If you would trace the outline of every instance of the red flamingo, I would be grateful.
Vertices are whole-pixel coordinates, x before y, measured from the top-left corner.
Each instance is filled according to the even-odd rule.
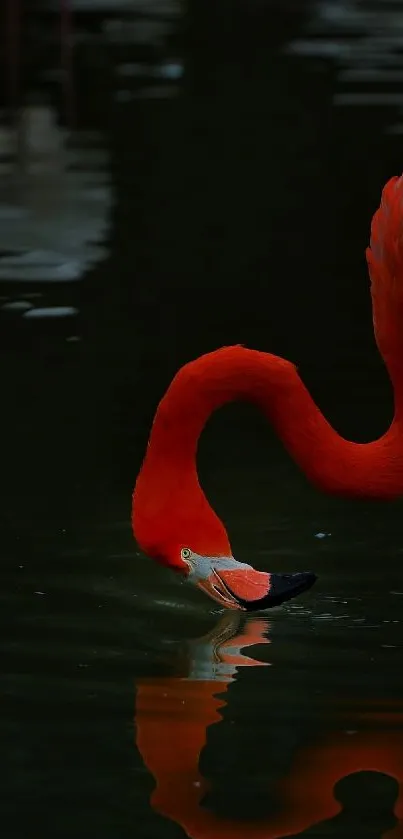
[[[290,454],[312,483],[325,492],[348,497],[391,499],[403,494],[403,281],[403,180],[403,176],[390,179],[383,190],[381,204],[372,220],[370,245],[366,254],[370,274],[375,338],[394,387],[395,413],[390,428],[380,439],[364,445],[343,439],[331,426],[313,400],[292,363],[274,355],[236,346],[226,347],[200,357],[180,368],[157,409],[146,453],[133,494],[132,523],[134,534],[141,549],[152,558],[182,574],[224,607],[243,609],[268,608],[294,596],[312,585],[316,578],[313,573],[285,575],[262,573],[234,559],[226,529],[209,504],[199,484],[196,466],[196,450],[201,431],[213,411],[228,401],[240,399],[255,403],[266,415]]]

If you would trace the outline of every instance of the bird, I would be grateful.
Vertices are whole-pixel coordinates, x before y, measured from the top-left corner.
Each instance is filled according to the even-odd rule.
[[[369,273],[375,341],[388,372],[394,390],[394,416],[389,428],[377,441],[358,443],[345,439],[331,426],[307,390],[293,363],[273,354],[237,345],[219,348],[185,364],[176,374],[156,410],[144,459],[134,487],[132,502],[132,529],[139,548],[151,558],[180,574],[224,608],[251,611],[277,606],[311,588],[317,578],[313,571],[287,574],[262,572],[234,558],[226,528],[209,503],[199,483],[196,459],[199,437],[212,412],[232,400],[245,400],[256,405],[270,422],[289,454],[311,483],[320,491],[348,498],[393,499],[403,494],[403,177],[391,177],[383,188],[380,204],[371,221],[370,241],[365,253]]]

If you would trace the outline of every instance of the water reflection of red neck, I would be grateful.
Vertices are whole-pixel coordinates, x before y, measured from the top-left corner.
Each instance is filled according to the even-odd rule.
[[[223,823],[199,806],[209,787],[198,768],[200,754],[206,743],[207,727],[222,720],[218,710],[226,704],[223,695],[236,674],[237,667],[268,665],[241,653],[243,648],[270,643],[267,637],[270,625],[266,618],[260,617],[247,620],[239,630],[242,622],[238,614],[227,612],[209,634],[188,644],[187,676],[145,679],[137,681],[135,718],[136,724],[136,743],[146,765],[157,783],[151,797],[151,803],[156,811],[181,825],[192,838],[222,836]],[[232,839],[236,834],[234,825],[231,834]]]
[[[157,783],[151,797],[151,804],[157,812],[179,824],[192,839],[254,839],[274,839],[300,833],[314,824],[335,817],[342,810],[334,795],[334,786],[343,777],[366,769],[393,776],[399,782],[399,794],[394,813],[401,822],[385,835],[383,839],[403,839],[403,732],[399,732],[395,713],[389,722],[396,728],[385,730],[389,714],[377,718],[377,730],[363,729],[359,714],[353,713],[354,723],[361,730],[348,734],[342,713],[340,720],[340,730],[332,732],[318,742],[298,751],[286,777],[279,780],[276,789],[279,809],[272,818],[246,824],[218,817],[200,805],[210,786],[198,770],[200,753],[205,745],[207,727],[221,720],[219,710],[226,704],[223,696],[238,667],[257,666],[263,663],[243,655],[241,649],[252,645],[269,643],[265,635],[269,627],[268,620],[261,618],[250,619],[239,633],[239,618],[227,614],[209,635],[190,644],[189,677],[172,677],[137,681],[136,704],[136,742],[144,762]]]
[[[269,839],[303,831],[311,825],[332,818],[340,812],[341,808],[334,796],[334,787],[337,782],[347,775],[363,771],[371,771],[383,773],[396,779],[399,785],[399,796],[393,812],[400,821],[397,826],[383,835],[384,839],[403,839],[403,733],[396,730],[385,730],[383,725],[377,730],[366,729],[350,732],[342,729],[331,733],[317,743],[299,751],[287,777],[281,780],[278,786],[279,796],[288,811],[285,818],[277,819],[266,834],[261,834],[262,838]],[[361,720],[357,716],[355,723],[360,725]]]

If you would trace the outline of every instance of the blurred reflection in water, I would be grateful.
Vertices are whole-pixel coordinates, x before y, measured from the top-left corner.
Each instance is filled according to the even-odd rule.
[[[337,815],[323,822],[316,824],[311,828],[303,832],[302,836],[311,837],[326,836],[331,835],[343,837],[356,836],[362,836],[366,839],[379,839],[384,836],[397,837],[402,835],[400,829],[393,830],[398,821],[394,813],[394,809],[399,789],[397,781],[389,775],[372,771],[361,771],[347,775],[337,782],[334,787],[333,794],[341,809]],[[289,839],[295,839],[300,833],[294,835]]]
[[[0,135],[0,280],[7,282],[59,283],[80,280],[87,270],[105,257],[107,250],[100,244],[107,238],[112,200],[112,191],[107,171],[108,157],[101,144],[102,138],[94,136],[89,145],[84,135],[67,135],[56,123],[55,113],[45,102],[37,101],[22,110],[17,130],[2,128]]]
[[[400,705],[377,715],[344,708],[344,703],[339,704],[335,724],[332,706],[332,729],[315,741],[297,748],[288,773],[275,784],[275,805],[269,817],[243,821],[219,817],[205,806],[209,785],[199,769],[200,755],[206,744],[207,728],[221,720],[220,710],[226,705],[224,696],[239,667],[269,666],[269,662],[252,658],[241,651],[253,646],[269,644],[270,621],[263,617],[241,618],[232,614],[224,614],[210,633],[187,644],[187,653],[181,661],[187,675],[142,679],[137,679],[135,715],[137,746],[156,783],[150,802],[156,811],[178,823],[192,839],[240,839],[245,836],[262,839],[304,834],[308,836],[335,835],[396,839],[403,836],[403,737]]]
[[[367,107],[383,108],[386,112],[385,128],[388,133],[398,134],[403,133],[401,84],[403,76],[401,46],[403,27],[403,16],[400,2],[385,3],[374,0],[322,0],[311,5],[311,13],[303,36],[299,36],[285,47],[285,53],[299,56],[304,60],[324,60],[332,63],[335,70],[335,87],[332,98],[334,106],[349,107],[360,110]],[[394,112],[399,121],[391,122],[390,117]]]

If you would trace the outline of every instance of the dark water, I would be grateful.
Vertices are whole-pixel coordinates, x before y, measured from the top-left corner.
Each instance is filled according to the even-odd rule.
[[[37,835],[57,837],[238,839],[288,836],[396,837],[403,835],[402,626],[402,506],[328,500],[307,485],[260,416],[246,406],[228,406],[211,420],[201,443],[199,468],[207,494],[228,525],[236,557],[264,570],[315,570],[320,578],[311,593],[275,611],[242,619],[219,611],[211,602],[137,552],[129,529],[131,493],[157,402],[180,364],[221,344],[241,342],[291,358],[330,420],[345,437],[370,440],[385,430],[392,411],[391,391],[373,341],[364,248],[383,182],[401,169],[398,32],[403,16],[399,4],[363,3],[206,4],[137,6],[134,20],[81,18],[83,36],[77,48],[75,86],[78,129],[69,137],[51,61],[31,83],[46,94],[67,135],[45,126],[45,115],[31,112],[31,147],[16,171],[14,138],[2,138],[0,229],[0,298],[2,395],[1,526],[1,683],[2,825],[8,839]],[[88,32],[102,33],[95,45]]]

